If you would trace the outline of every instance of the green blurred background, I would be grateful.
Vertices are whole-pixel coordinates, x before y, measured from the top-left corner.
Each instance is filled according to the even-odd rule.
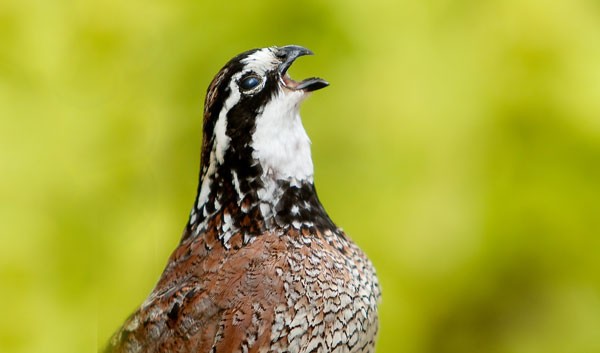
[[[0,4],[0,352],[94,352],[149,293],[180,236],[195,195],[199,160],[202,101],[211,77],[235,54],[254,47],[300,43],[318,55],[299,60],[290,73],[297,78],[319,75],[332,82],[330,87],[314,94],[303,107],[304,124],[312,139],[318,192],[333,219],[370,255],[378,270],[383,291],[378,352],[536,352],[577,353],[600,352],[600,2],[596,0],[446,1],[239,1],[90,1],[3,0]]]

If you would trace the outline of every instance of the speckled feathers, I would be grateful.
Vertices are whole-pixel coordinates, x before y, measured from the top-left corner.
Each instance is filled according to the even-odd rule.
[[[205,102],[200,179],[197,195],[180,243],[171,256],[159,281],[147,299],[114,335],[107,348],[106,352],[153,353],[179,352],[183,353],[284,352],[296,353],[323,352],[373,353],[378,328],[377,307],[380,291],[374,268],[362,251],[332,222],[319,200],[314,186],[310,142],[300,120],[299,110],[301,102],[313,91],[326,86],[326,81],[316,78],[295,82],[287,74],[287,69],[297,57],[312,53],[297,45],[250,50],[235,57],[217,74],[209,87]]]

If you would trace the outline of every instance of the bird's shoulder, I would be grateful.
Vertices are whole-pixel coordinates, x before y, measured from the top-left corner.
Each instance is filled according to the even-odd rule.
[[[106,352],[175,352],[208,351],[214,346],[219,351],[230,351],[225,347],[241,346],[241,339],[256,340],[260,338],[268,341],[271,324],[275,308],[284,298],[282,277],[277,274],[287,270],[286,246],[280,237],[269,234],[265,234],[235,251],[226,248],[216,240],[212,241],[205,236],[187,238],[173,252],[159,281],[146,301],[126,321],[113,337]]]

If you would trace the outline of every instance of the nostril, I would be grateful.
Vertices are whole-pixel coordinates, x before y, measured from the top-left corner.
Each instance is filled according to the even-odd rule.
[[[281,49],[277,51],[275,55],[276,55],[277,58],[281,59],[285,59],[288,55],[287,51],[283,50],[281,50]]]

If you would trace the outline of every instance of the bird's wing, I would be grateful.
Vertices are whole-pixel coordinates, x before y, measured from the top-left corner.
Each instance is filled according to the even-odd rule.
[[[128,318],[120,330],[116,332],[104,353],[124,353],[143,352],[147,353],[184,352],[210,352],[213,347],[219,352],[232,352],[245,346],[252,352],[254,347],[265,347],[271,339],[271,329],[277,305],[284,301],[283,284],[275,269],[286,267],[284,246],[279,237],[265,235],[233,252],[226,250],[220,243],[206,244],[207,237],[189,238],[178,247],[171,256],[160,280],[144,304]]]

